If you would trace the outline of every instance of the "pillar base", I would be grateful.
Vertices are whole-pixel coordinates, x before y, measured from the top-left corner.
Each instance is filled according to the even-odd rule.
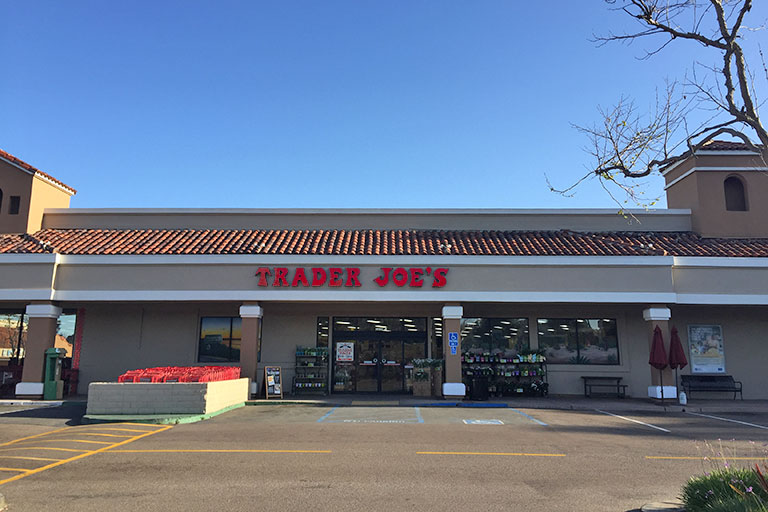
[[[665,385],[663,388],[663,399],[677,399],[677,388],[674,386],[669,386]],[[662,386],[654,385],[656,386],[648,386],[648,394],[649,398],[662,399]]]
[[[20,382],[16,384],[15,394],[17,398],[32,399],[43,399],[44,385],[42,382]]]
[[[466,386],[462,383],[443,383],[442,389],[442,393],[445,398],[459,398],[463,399],[466,395]]]

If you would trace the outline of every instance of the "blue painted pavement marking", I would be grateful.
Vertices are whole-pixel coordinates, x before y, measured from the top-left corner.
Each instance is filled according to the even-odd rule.
[[[418,422],[419,423],[424,423],[424,421],[420,411],[419,407],[414,407],[415,413],[416,411],[416,415]]]
[[[549,425],[523,412],[513,408],[509,409],[523,416],[540,425],[544,426],[548,426]]]
[[[481,425],[504,425],[503,421],[496,419],[479,420],[477,419],[465,419],[462,421],[466,424]]]
[[[317,420],[317,422],[323,422],[332,414],[337,410],[339,406],[335,406],[327,413]]]

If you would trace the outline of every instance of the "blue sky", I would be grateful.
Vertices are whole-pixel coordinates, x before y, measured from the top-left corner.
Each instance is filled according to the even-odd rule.
[[[0,53],[6,74],[0,84],[0,147],[78,189],[72,207],[422,207],[557,208],[614,207],[609,197],[594,183],[581,187],[575,197],[563,198],[549,191],[543,175],[564,186],[580,176],[591,161],[581,148],[587,141],[570,126],[597,122],[596,106],[610,106],[624,94],[647,106],[666,76],[681,76],[699,50],[693,43],[676,45],[650,61],[637,60],[644,46],[615,44],[599,48],[589,40],[593,33],[621,29],[631,22],[599,0],[540,2],[496,1],[218,1],[6,2],[0,7]],[[661,178],[646,180],[649,195],[662,193]],[[763,4],[754,18],[761,23],[767,15]]]

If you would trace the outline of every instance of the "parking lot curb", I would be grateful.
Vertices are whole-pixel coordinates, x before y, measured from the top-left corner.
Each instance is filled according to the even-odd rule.
[[[143,423],[163,425],[170,425],[194,423],[208,419],[244,406],[246,403],[240,403],[211,413],[190,415],[170,415],[166,414],[148,415],[84,415],[80,423],[85,424],[112,423]]]
[[[641,507],[641,512],[685,512],[685,508],[684,508],[682,503],[678,501],[673,501],[669,502],[657,502],[646,504]]]
[[[7,509],[7,503],[3,495],[1,493],[0,496],[0,511],[3,511]]]
[[[318,406],[338,405],[329,402],[316,400],[311,401],[307,400],[276,400],[258,399],[256,400],[249,400],[244,403],[247,406],[281,405],[298,405],[315,407]]]

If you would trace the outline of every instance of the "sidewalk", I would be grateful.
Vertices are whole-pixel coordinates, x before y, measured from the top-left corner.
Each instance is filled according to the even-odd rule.
[[[514,397],[492,398],[487,401],[447,400],[441,398],[415,397],[408,395],[362,395],[338,395],[276,399],[259,399],[249,400],[245,405],[268,405],[285,404],[315,406],[362,406],[375,407],[398,406],[441,407],[506,407],[520,409],[596,410],[651,412],[655,413],[667,411],[673,412],[732,413],[768,413],[768,400],[741,400],[697,399],[689,402],[685,407],[672,400],[668,400],[663,404],[658,400],[634,398],[621,399],[608,397],[594,398],[586,398],[580,395],[554,395],[547,397]]]

